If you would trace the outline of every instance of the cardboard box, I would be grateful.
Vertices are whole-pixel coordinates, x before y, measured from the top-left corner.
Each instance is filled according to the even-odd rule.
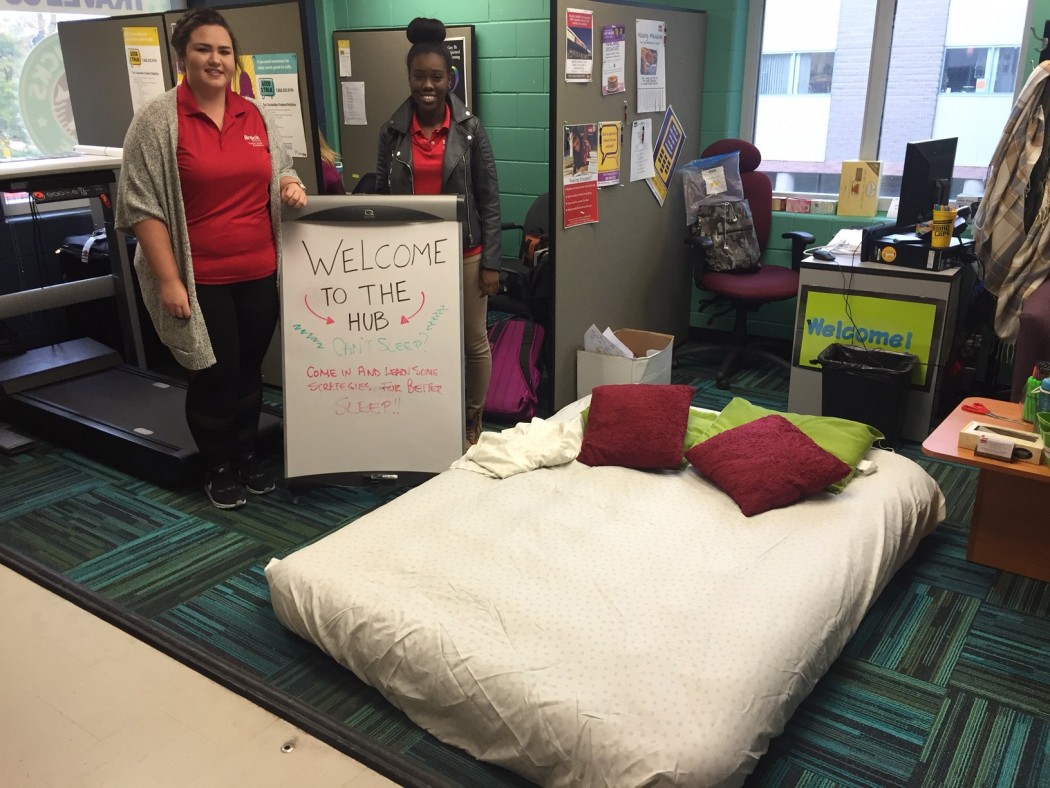
[[[631,329],[620,329],[613,332],[637,357],[632,359],[581,350],[577,350],[577,398],[589,395],[595,386],[609,384],[643,383],[652,384],[669,384],[671,380],[671,366],[674,335]],[[646,353],[651,350],[659,350],[656,354],[646,357]]]
[[[802,213],[806,214],[811,213],[811,205],[812,201],[808,198],[803,198],[791,197],[786,200],[786,211],[793,213]]]
[[[775,195],[771,199],[771,206],[773,211],[785,211],[786,207],[787,197]]]
[[[881,169],[881,161],[844,161],[842,165],[837,215],[873,217],[877,214]]]
[[[836,200],[820,199],[813,199],[810,201],[812,214],[827,214],[832,215],[836,213],[838,204]]]

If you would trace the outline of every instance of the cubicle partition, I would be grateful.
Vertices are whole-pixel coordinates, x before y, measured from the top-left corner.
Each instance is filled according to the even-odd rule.
[[[551,162],[552,247],[555,264],[554,355],[554,407],[562,407],[576,397],[575,359],[587,326],[641,329],[672,334],[680,341],[688,334],[692,279],[686,244],[686,223],[680,174],[672,178],[663,206],[643,180],[631,182],[630,126],[635,119],[650,118],[654,136],[660,128],[664,112],[638,112],[636,65],[639,54],[635,39],[637,20],[662,21],[666,26],[665,50],[666,102],[674,110],[685,136],[679,166],[698,156],[701,100],[707,18],[704,12],[589,0],[559,0],[552,4]],[[565,229],[562,177],[564,126],[602,122],[624,121],[620,185],[599,188],[597,198],[598,222]],[[567,13],[570,8],[593,12],[593,74],[590,82],[566,82]],[[601,95],[601,30],[604,25],[625,25],[626,92]]]
[[[172,26],[185,12],[173,11],[161,15],[151,14],[60,22],[58,30],[79,144],[103,147],[121,147],[134,113],[133,83],[130,77],[125,31],[132,28],[156,29],[162,68],[161,82],[164,90],[175,86],[177,76],[176,57],[169,44]],[[309,192],[316,193],[321,180],[317,136],[317,113],[315,92],[308,75],[307,56],[312,49],[306,38],[302,4],[296,2],[278,2],[220,9],[236,35],[241,53],[247,55],[295,55],[298,92],[305,139],[305,155],[294,157],[294,164]]]
[[[132,91],[128,76],[128,67],[124,36],[124,28],[149,28],[157,30],[159,41],[165,41],[163,15],[147,14],[60,22],[57,27],[78,141],[80,145],[120,148],[134,114]],[[160,46],[160,53],[164,88],[173,86],[174,65],[167,46]]]

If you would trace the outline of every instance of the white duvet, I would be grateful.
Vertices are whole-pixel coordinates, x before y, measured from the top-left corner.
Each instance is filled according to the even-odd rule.
[[[648,784],[739,785],[840,651],[887,580],[945,515],[942,495],[933,480],[908,458],[873,450],[879,471],[853,481],[840,496],[822,493],[803,503],[745,519],[733,501],[693,471],[648,473],[613,467],[593,468],[575,462],[494,479],[471,470],[451,469],[343,529],[265,568],[279,621],[335,658],[440,739],[546,785],[622,786]]]

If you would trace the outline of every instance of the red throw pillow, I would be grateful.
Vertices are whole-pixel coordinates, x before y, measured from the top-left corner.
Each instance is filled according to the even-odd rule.
[[[694,389],[689,385],[621,384],[597,386],[593,390],[581,450],[577,458],[582,463],[593,466],[614,465],[639,469],[681,469],[682,448]]]
[[[850,472],[849,466],[819,446],[808,436],[782,416],[774,414],[757,419],[714,436],[686,451],[686,458],[698,471],[731,497],[747,517],[775,508],[786,506],[815,493],[837,481]]]

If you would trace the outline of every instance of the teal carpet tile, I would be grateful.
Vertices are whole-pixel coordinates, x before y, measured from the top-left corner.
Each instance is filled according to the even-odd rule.
[[[906,786],[922,754],[927,734],[936,719],[944,698],[944,689],[858,660],[841,657],[796,712],[784,733],[773,742],[770,753],[747,782],[749,786],[786,785],[777,780],[773,767],[785,761],[801,769],[842,786]]]
[[[198,647],[260,677],[267,677],[312,655],[318,649],[280,625],[273,611],[262,563],[242,571],[209,588],[203,593],[163,612],[154,619],[159,625],[191,641]]]
[[[941,588],[985,600],[990,593],[998,578],[1004,574],[995,569],[967,561],[965,557],[969,532],[969,526],[945,522],[920,543],[913,558],[906,567],[909,578],[914,581],[927,583]]]
[[[975,618],[947,685],[952,688],[1009,704],[1022,711],[1045,718],[1050,716],[1050,619],[1030,616],[984,604]]]
[[[1023,615],[1034,616],[1043,620],[1050,620],[1050,584],[1010,573],[1000,572],[993,587],[986,600],[992,605]]]
[[[909,583],[892,595],[884,595],[868,614],[844,651],[849,656],[908,677],[943,687],[950,677],[980,605],[978,599],[920,583]]]
[[[186,519],[184,514],[148,498],[131,495],[118,487],[97,485],[86,487],[76,483],[64,496],[42,494],[34,501],[46,504],[11,518],[3,525],[5,542],[23,554],[61,571],[75,567],[98,556],[104,555],[136,539]],[[65,473],[50,478],[54,482],[66,477]]]
[[[127,543],[104,555],[88,560],[67,573],[70,579],[142,616],[152,617],[210,588],[241,569],[261,560],[272,552],[268,546],[194,517],[183,522],[164,528]]]
[[[1035,717],[996,700],[954,692],[948,698],[925,754],[912,777],[911,785],[923,788],[969,788],[974,785],[1000,788],[1050,786],[1050,724],[1045,716]]]

